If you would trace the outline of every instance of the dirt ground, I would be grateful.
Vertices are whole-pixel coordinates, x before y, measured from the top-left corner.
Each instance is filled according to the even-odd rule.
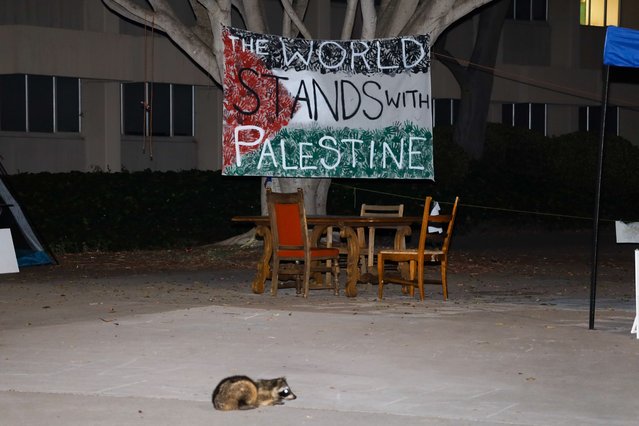
[[[109,322],[126,313],[140,313],[219,304],[289,309],[289,296],[273,298],[268,295],[254,295],[251,291],[251,284],[261,247],[250,248],[209,245],[179,250],[120,252],[93,252],[57,255],[59,265],[24,268],[19,274],[0,275],[0,326],[8,327],[65,321],[89,314]],[[449,264],[449,303],[522,302],[545,304],[572,303],[587,306],[590,293],[592,240],[590,232],[549,232],[510,231],[497,234],[460,235],[454,238]],[[614,243],[614,232],[605,231],[599,239],[597,286],[597,300],[633,307],[634,296],[634,245]],[[357,309],[357,301],[373,302],[376,297],[376,286],[362,284],[358,298],[346,300],[343,296],[337,299],[311,294],[311,298],[323,297],[324,309],[343,309],[348,302],[348,309]],[[391,288],[385,291],[390,303],[414,304],[418,301],[402,295],[398,288]],[[427,299],[441,301],[441,291],[439,286],[428,286]]]

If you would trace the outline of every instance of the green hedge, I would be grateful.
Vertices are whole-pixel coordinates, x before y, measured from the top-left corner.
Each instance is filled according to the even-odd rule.
[[[593,210],[598,143],[596,134],[578,133],[549,138],[527,131],[491,124],[487,130],[485,154],[481,161],[470,161],[461,149],[451,141],[451,128],[437,128],[434,135],[436,182],[417,180],[334,179],[329,192],[328,213],[358,213],[360,203],[405,203],[407,214],[420,214],[423,198],[427,195],[446,201],[459,194],[461,201],[459,232],[499,224],[510,226],[535,225],[551,228],[590,228]],[[26,173],[9,176],[9,182],[38,231],[55,251],[121,250],[181,247],[212,243],[240,233],[249,228],[230,223],[233,215],[259,214],[259,177],[222,177],[219,172],[190,171],[180,172],[145,172],[130,173]],[[601,217],[607,219],[639,220],[636,208],[639,204],[639,148],[619,137],[611,137],[606,141]]]
[[[222,177],[219,172],[186,171],[182,172],[88,173],[55,173],[19,174],[10,176],[10,183],[34,225],[54,251],[108,250],[123,250],[189,246],[214,242],[237,234],[241,229],[233,227],[230,219],[233,215],[248,214],[259,214],[259,178],[236,178]]]
[[[451,142],[452,133],[450,128],[436,128],[434,136],[436,181],[367,181],[333,180],[330,209],[340,212],[352,211],[361,202],[407,203],[409,213],[420,213],[420,201],[429,194],[440,200],[451,200],[458,194],[465,206],[459,211],[461,231],[487,226],[503,225],[510,226],[535,225],[550,229],[565,228],[590,228],[594,208],[596,173],[599,144],[597,134],[575,133],[554,137],[545,137],[534,132],[490,123],[487,129],[484,155],[480,161],[471,161],[458,146]],[[606,141],[602,186],[601,219],[639,220],[639,214],[634,207],[639,205],[639,148],[620,137],[608,137]]]

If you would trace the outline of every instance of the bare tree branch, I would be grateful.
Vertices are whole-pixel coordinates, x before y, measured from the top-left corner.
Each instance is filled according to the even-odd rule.
[[[119,15],[141,24],[151,26],[153,21],[153,16],[154,12],[150,9],[138,6],[138,5],[130,0],[103,0],[103,3],[110,9]],[[156,26],[155,29],[162,29]]]
[[[208,16],[208,11],[200,4],[198,0],[188,0],[194,13],[196,20],[195,26],[193,30],[199,38],[203,40],[206,45],[212,48],[213,44],[213,32],[211,27],[211,23]]]
[[[299,32],[296,26],[293,28],[291,19],[286,12],[283,14],[282,31],[282,35],[290,38],[294,38],[298,36]],[[301,20],[305,16],[308,6],[308,0],[293,0],[292,5],[297,15]]]
[[[220,8],[217,1],[215,0],[196,0],[210,12],[208,13],[213,13],[215,10],[219,11]]]
[[[213,45],[212,58],[209,60],[211,69],[213,66],[213,62],[215,62],[217,71],[217,78],[213,77],[218,84],[222,85],[222,80],[224,73],[224,48],[222,34],[223,25],[230,25],[231,21],[231,0],[197,0],[208,10],[209,19],[213,36]]]
[[[291,20],[297,27],[302,35],[307,39],[312,39],[312,36],[309,31],[303,23],[292,6],[289,0],[281,0],[281,3]]]
[[[355,15],[357,7],[358,0],[347,0],[347,4],[345,14],[342,30],[340,38],[344,40],[348,39],[352,37],[352,32],[355,19]]]
[[[371,39],[375,37],[377,29],[377,14],[375,10],[374,0],[361,0],[362,22],[363,20],[362,32],[361,37],[364,39]]]
[[[152,27],[165,33],[179,46],[186,52],[188,56],[207,72],[217,83],[221,82],[221,76],[219,67],[211,65],[211,60],[212,52],[209,46],[193,31],[178,19],[171,8],[165,0],[148,0],[153,9],[144,8],[139,6],[131,0],[103,0],[104,4],[115,12],[136,22]]]
[[[474,10],[494,0],[434,0],[429,2],[425,3],[420,7],[401,31],[401,34],[430,34],[431,38],[431,44],[435,42],[441,33],[450,25]]]
[[[248,30],[255,32],[264,34],[269,33],[267,26],[266,20],[262,6],[263,2],[259,0],[243,0],[242,2],[244,11],[251,10],[251,13],[244,13],[243,17]]]
[[[415,14],[418,4],[418,0],[398,0],[396,1],[388,2],[384,9],[382,14],[378,14],[377,33],[378,37],[391,37],[399,35],[401,31],[409,21]],[[450,2],[455,0],[446,0]],[[420,6],[425,8],[429,3],[425,6]]]
[[[385,10],[393,0],[381,0],[380,5],[379,11],[378,15],[379,15],[383,14]]]

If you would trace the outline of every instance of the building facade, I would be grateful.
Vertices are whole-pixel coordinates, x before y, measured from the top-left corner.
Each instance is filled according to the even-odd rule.
[[[603,83],[603,47],[606,30],[604,24],[639,29],[639,3],[631,0],[511,0],[511,7],[503,28],[494,72],[495,76],[488,121],[532,129],[548,136],[558,135],[581,130],[599,132]],[[606,130],[639,144],[639,116],[637,112],[639,89],[639,71],[614,69],[612,73]],[[435,100],[435,124],[454,124],[457,103],[459,98],[459,88],[452,76],[442,64],[435,60],[433,64],[433,96]],[[446,47],[456,57],[467,60],[471,57],[473,37],[478,22],[476,18],[463,23],[453,30],[446,40]]]
[[[9,173],[29,172],[175,170],[217,170],[221,168],[222,90],[167,37],[127,21],[114,14],[99,0],[3,0],[0,4],[0,151],[0,160]],[[639,2],[631,0],[512,0],[512,6],[499,43],[489,121],[530,128],[550,136],[581,130],[598,131],[602,81],[602,50],[606,23],[639,29]],[[621,73],[611,86],[608,130],[639,144],[639,117],[636,106],[639,93],[639,79],[631,72]],[[436,125],[454,123],[460,88],[447,69],[433,57],[432,82]],[[314,0],[306,19],[307,24],[319,38],[338,38],[344,1]],[[447,37],[447,49],[460,59],[469,59],[478,19],[474,18],[456,26]],[[170,0],[188,9],[176,9],[188,21],[190,12],[186,0]],[[275,22],[279,15],[279,2],[274,0],[268,10]]]

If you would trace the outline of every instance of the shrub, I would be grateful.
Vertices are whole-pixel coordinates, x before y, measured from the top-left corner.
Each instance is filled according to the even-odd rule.
[[[146,171],[131,173],[56,173],[18,174],[10,177],[10,182],[20,201],[44,239],[57,251],[104,250],[123,250],[187,246],[214,242],[237,234],[239,230],[233,227],[230,219],[233,215],[259,214],[259,178],[223,178],[219,172],[190,171],[180,172],[154,172]]]

